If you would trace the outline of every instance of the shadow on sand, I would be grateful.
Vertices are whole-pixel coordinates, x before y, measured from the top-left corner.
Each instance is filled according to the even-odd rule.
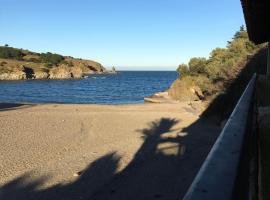
[[[31,172],[15,179],[1,187],[0,192],[0,199],[5,200],[12,200],[19,199],[23,200],[42,199],[116,199],[155,199],[159,198],[166,199],[174,199],[181,198],[188,187],[203,161],[216,137],[216,135],[208,135],[216,128],[198,124],[194,127],[183,130],[185,132],[192,132],[192,134],[181,136],[177,134],[169,135],[174,130],[173,128],[179,121],[175,119],[165,118],[161,119],[150,123],[148,127],[142,130],[138,130],[144,141],[131,162],[121,171],[117,173],[117,170],[121,157],[114,152],[103,156],[90,164],[80,175],[76,181],[69,184],[59,184],[44,189],[40,189],[45,182],[50,178],[49,176],[41,177],[35,180],[31,179]],[[192,148],[186,148],[192,145]]]
[[[35,106],[35,104],[26,104],[10,103],[0,103],[0,112],[3,111],[13,110],[20,109],[28,107]]]
[[[83,199],[96,200],[143,200],[164,199],[169,200],[182,198],[187,190],[216,139],[219,127],[209,123],[202,117],[191,125],[181,130],[177,130],[179,134],[170,135],[174,130],[175,125],[182,122],[176,119],[164,118],[151,122],[148,127],[142,130],[138,130],[144,141],[132,160],[122,171],[117,171],[121,157],[115,152],[105,155],[90,164],[82,173],[76,181],[69,184],[59,184],[43,189],[39,189],[49,177],[41,177],[38,179],[30,181],[31,172],[15,179],[1,187],[0,192],[0,200],[13,200],[17,199],[24,200],[42,199],[55,200]],[[219,117],[222,119],[226,118],[231,111],[253,73],[256,72],[261,72],[261,66],[254,65],[259,63],[257,59],[264,55],[266,51],[261,51],[254,58],[250,60],[237,78],[228,88],[227,92],[215,99],[208,109],[202,116],[207,116],[210,113],[223,113]],[[263,62],[261,65],[265,66]]]

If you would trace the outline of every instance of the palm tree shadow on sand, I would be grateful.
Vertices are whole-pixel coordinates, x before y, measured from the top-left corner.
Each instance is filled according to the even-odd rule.
[[[113,180],[96,193],[89,199],[98,200],[113,199],[111,200],[138,199],[181,199],[184,195],[216,138],[217,135],[208,135],[211,133],[216,132],[219,128],[211,126],[205,126],[206,121],[198,123],[192,127],[184,128],[181,132],[187,132],[187,135],[180,135],[180,130],[175,134],[171,135],[170,133],[176,131],[172,128],[181,121],[169,118],[161,118],[160,120],[150,123],[148,128],[142,130],[138,130],[142,135],[144,142],[135,155],[133,160],[128,164],[126,168],[116,175]],[[193,149],[189,148],[191,145]]]
[[[50,178],[49,176],[41,177],[35,180],[29,181],[31,176],[31,172],[13,180],[0,188],[0,199],[7,200],[12,200],[19,199],[26,200],[39,199],[41,200],[46,199],[50,200],[59,199],[67,200],[72,199],[90,199],[88,200],[111,199],[123,200],[130,199],[177,199],[181,198],[189,186],[210,148],[216,137],[215,135],[209,136],[209,132],[213,132],[212,127],[203,130],[204,124],[198,123],[194,126],[181,131],[189,133],[186,135],[175,134],[176,130],[172,128],[181,121],[169,118],[162,118],[159,120],[151,122],[147,128],[138,131],[144,141],[132,160],[122,171],[118,172],[117,171],[121,157],[114,152],[103,156],[90,164],[82,173],[76,181],[69,184],[59,184],[44,189],[40,189],[43,184]],[[205,141],[202,140],[205,136]]]
[[[113,177],[118,165],[120,158],[115,152],[103,156],[90,164],[81,174],[79,178],[75,182],[68,184],[64,185],[60,184],[44,189],[39,189],[51,176],[45,176],[29,182],[29,180],[31,177],[31,172],[27,173],[3,186],[0,190],[0,199],[7,200],[19,199],[22,200],[40,200],[44,199],[53,200],[62,200],[85,199],[88,197],[96,190],[100,187],[107,181]]]

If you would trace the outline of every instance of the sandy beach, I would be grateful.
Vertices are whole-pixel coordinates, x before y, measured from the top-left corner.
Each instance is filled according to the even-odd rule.
[[[149,104],[112,106],[108,105],[72,105],[54,104],[32,105],[0,104],[0,199],[4,200],[23,199],[105,199],[130,199],[181,199],[187,190],[219,133],[221,128],[199,118],[199,112],[185,103],[175,104]]]

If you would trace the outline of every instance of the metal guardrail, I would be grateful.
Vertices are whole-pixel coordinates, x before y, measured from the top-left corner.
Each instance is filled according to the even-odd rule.
[[[254,88],[256,80],[256,74],[254,74],[238,102],[226,124],[217,140],[211,150],[198,173],[185,196],[183,200],[228,200],[235,199],[236,189],[237,185],[239,185],[239,175],[244,167],[239,167],[243,165],[242,162],[243,152],[245,148],[245,139],[249,128],[246,128],[251,124],[250,115],[252,114],[250,111],[254,94]]]

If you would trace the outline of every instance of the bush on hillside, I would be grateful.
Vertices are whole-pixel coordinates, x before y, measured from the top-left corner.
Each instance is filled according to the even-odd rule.
[[[60,62],[64,60],[64,57],[61,55],[48,52],[46,53],[41,53],[40,56],[41,61],[45,63],[49,63],[53,65],[56,65],[62,63]]]
[[[188,64],[191,76],[192,74],[196,75],[197,74],[201,74],[205,73],[206,58],[197,57],[191,58]]]
[[[207,101],[208,105],[207,109],[202,114],[202,116],[208,116],[215,115],[220,120],[227,118],[231,112],[240,96],[254,72],[255,73],[265,73],[266,70],[267,52],[266,44],[255,45],[255,44],[248,40],[248,35],[245,29],[242,26],[239,31],[237,31],[231,41],[230,40],[225,48],[215,48],[210,54],[209,58],[191,58],[188,64],[181,64],[177,70],[180,74],[179,78],[173,83],[168,92],[172,98],[185,101],[190,101],[188,100],[195,95],[191,91],[186,89],[186,87],[194,86],[198,86],[202,92],[204,97]]]
[[[180,64],[177,69],[177,71],[181,77],[186,76],[188,74],[189,70],[188,65],[184,64]]]
[[[240,69],[248,59],[249,56],[255,53],[265,45],[256,45],[250,41],[249,41],[247,32],[242,25],[239,31],[237,31],[231,41],[229,41],[226,48],[217,48],[212,51],[208,59],[204,58],[198,57],[191,58],[188,64],[180,64],[177,70],[180,74],[179,79],[189,76],[195,85],[199,86],[205,95],[210,96],[219,92],[223,92],[228,85],[238,74]]]
[[[4,46],[0,46],[0,58],[8,59],[12,59],[21,60],[24,55],[23,52],[17,49],[10,47],[6,46],[2,47]]]

